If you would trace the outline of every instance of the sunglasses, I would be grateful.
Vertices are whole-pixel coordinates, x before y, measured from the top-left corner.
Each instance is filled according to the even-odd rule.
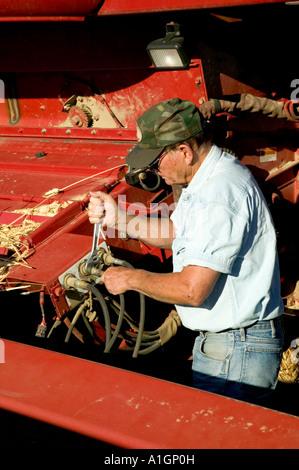
[[[161,161],[169,152],[169,150],[162,152],[152,163],[148,165],[148,169],[149,168],[155,171],[158,171],[161,163]]]

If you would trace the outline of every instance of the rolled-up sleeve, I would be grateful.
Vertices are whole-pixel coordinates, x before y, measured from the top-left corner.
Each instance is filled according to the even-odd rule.
[[[183,236],[177,240],[173,247],[175,251],[173,256],[177,257],[177,262],[182,268],[189,265],[196,265],[210,268],[217,271],[228,274],[232,274],[234,264],[236,259],[240,254],[247,233],[248,219],[244,214],[233,210],[225,204],[212,202],[205,204],[198,201],[193,203],[187,222]]]

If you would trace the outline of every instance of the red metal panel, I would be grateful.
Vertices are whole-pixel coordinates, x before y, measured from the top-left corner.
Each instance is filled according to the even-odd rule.
[[[79,0],[75,1],[69,0],[45,0],[41,2],[40,0],[31,0],[27,2],[20,0],[13,0],[9,2],[4,0],[0,0],[0,15],[13,17],[14,16],[67,16],[82,16],[90,14],[99,4],[99,0]]]
[[[79,21],[83,22],[85,20],[85,16],[80,17],[74,16],[75,17],[63,16],[41,16],[43,17],[37,16],[6,16],[4,17],[0,17],[0,22],[4,23],[5,22],[37,22],[62,21],[67,22],[65,21],[71,22],[69,21],[75,22]]]
[[[279,0],[267,0],[269,1],[261,0],[164,0],[162,3],[161,0],[106,0],[98,13],[100,15],[125,14],[135,13],[158,12],[180,10],[187,10],[204,8],[208,8],[251,5],[257,4],[278,3],[283,3]]]
[[[30,21],[47,19],[47,21],[56,20],[71,20],[75,19],[79,20],[97,10],[99,15],[107,15],[137,13],[145,13],[166,11],[221,7],[258,4],[277,3],[283,3],[279,0],[180,0],[164,0],[164,2],[157,0],[105,0],[102,6],[100,0],[82,0],[74,2],[70,0],[65,0],[62,2],[58,0],[47,0],[43,2],[36,0],[31,0],[27,3],[20,0],[14,0],[10,2],[0,0],[0,8],[1,16],[0,21],[7,19],[11,21],[25,20]]]
[[[79,71],[75,72],[77,78],[67,79],[64,73],[54,72],[18,73],[15,84],[18,94],[19,119],[14,125],[10,125],[9,111],[6,103],[0,103],[0,132],[2,136],[8,135],[68,138],[78,138],[82,137],[121,140],[136,139],[136,131],[133,135],[132,130],[136,129],[136,118],[140,115],[154,103],[176,96],[185,99],[189,99],[198,104],[207,97],[201,60],[194,59],[191,66],[188,70],[160,71],[149,67],[150,60],[147,69],[136,68],[123,70],[119,67],[118,60],[114,57],[114,64],[110,70],[94,70],[83,73]],[[94,121],[92,127],[82,128],[74,126],[69,119],[69,113],[64,111],[64,102],[75,94],[86,98],[86,104],[99,119]],[[105,90],[105,100],[107,107],[102,104],[95,93],[93,88],[100,90]],[[107,108],[111,110],[124,127],[121,127],[114,121]],[[4,78],[4,86],[9,90],[10,84],[9,78]],[[80,53],[85,54],[84,47],[78,54],[80,60]],[[18,67],[22,68],[21,57],[18,63]],[[96,58],[102,66],[102,58]],[[115,52],[111,52],[112,58]]]
[[[101,180],[107,183],[111,183],[111,178],[116,179],[117,171],[109,170],[125,164],[124,158],[130,145],[121,144],[97,143],[69,141],[59,142],[52,140],[34,140],[2,139],[0,143],[0,158],[1,192],[3,196],[7,193],[13,200],[13,196],[39,198],[43,197],[44,193],[54,188],[63,188],[84,178],[90,177],[90,179],[74,187],[70,187],[60,198],[66,200],[74,197],[78,200]],[[45,152],[45,157],[39,158],[35,154],[41,151]],[[98,172],[104,172],[100,179]],[[97,175],[93,179],[91,175]]]
[[[3,223],[14,221],[19,215],[12,215],[16,210],[32,208],[38,204],[43,204],[44,193],[54,188],[62,190],[58,197],[59,201],[73,201],[72,205],[47,220],[25,239],[31,250],[30,263],[31,269],[20,265],[12,268],[9,273],[11,278],[50,285],[67,269],[90,251],[92,230],[83,209],[89,192],[117,182],[112,194],[126,194],[126,203],[137,201],[149,207],[149,202],[154,196],[141,189],[129,187],[124,183],[124,174],[118,171],[125,163],[125,157],[136,139],[136,118],[153,103],[175,96],[181,96],[182,90],[181,83],[184,83],[184,98],[198,102],[208,99],[200,60],[194,60],[190,70],[157,72],[152,69],[144,71],[140,69],[128,70],[105,70],[98,74],[94,71],[88,73],[88,81],[79,79],[66,80],[60,72],[55,73],[19,74],[17,79],[19,119],[14,125],[9,125],[9,117],[6,103],[0,104],[0,208]],[[99,82],[99,88],[107,90],[105,94],[106,103],[125,127],[119,127],[114,121],[111,128],[111,117],[107,109],[98,108],[100,119],[88,128],[77,128],[67,121],[68,113],[63,111],[63,103],[74,94],[93,95],[92,87],[85,84]],[[136,242],[128,241],[124,249],[140,254],[150,250]],[[132,77],[136,72],[137,76],[132,82]],[[45,97],[45,83],[48,91]],[[119,241],[112,240],[112,246]]]
[[[17,413],[95,438],[122,448],[172,449],[235,448],[251,449],[256,448],[274,449],[299,448],[299,419],[293,416],[258,407],[197,390],[192,388],[108,366],[4,340],[2,346],[6,362],[0,364],[0,407]]]
[[[41,283],[49,287],[66,270],[90,251],[93,227],[89,222],[85,206],[90,191],[102,189],[117,182],[116,186],[111,192],[116,198],[118,194],[125,194],[127,204],[137,200],[149,207],[155,195],[136,188],[130,187],[123,181],[124,173],[119,171],[125,163],[124,158],[131,144],[124,142],[97,141],[74,139],[70,140],[21,138],[12,137],[0,139],[0,179],[1,183],[0,204],[0,223],[21,223],[22,214],[13,212],[52,202],[43,196],[48,191],[54,188],[64,189],[54,200],[72,202],[69,206],[60,211],[54,216],[41,219],[33,219],[43,224],[21,240],[24,246],[30,248],[30,259],[27,260],[30,266],[19,265],[11,268],[9,272],[10,279],[16,279],[28,282]],[[137,241],[129,240],[123,248],[129,252],[144,254],[144,247]],[[112,246],[124,243],[114,238],[109,241]],[[35,153],[42,150],[46,153],[41,159]],[[1,254],[8,254],[2,250]]]

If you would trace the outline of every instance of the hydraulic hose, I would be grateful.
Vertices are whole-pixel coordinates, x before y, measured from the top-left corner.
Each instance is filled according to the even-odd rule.
[[[133,353],[133,358],[137,357],[139,352],[142,339],[145,321],[145,297],[144,295],[140,293],[139,295],[140,301],[140,311],[139,328]],[[131,269],[135,269],[134,268],[131,264],[124,260],[116,259],[118,258],[113,258],[113,264],[123,266]]]
[[[150,353],[154,351],[160,347],[168,341],[171,337],[175,335],[178,327],[180,326],[181,322],[177,313],[175,310],[172,310],[162,325],[158,329],[151,331],[143,331],[140,345],[140,349],[138,351],[138,355],[145,355]],[[129,343],[136,343],[136,338],[138,333],[138,329],[131,318],[126,311],[124,311],[123,320],[128,323],[131,330],[125,332],[130,338]],[[114,299],[110,299],[111,303],[110,305],[119,316],[120,309],[120,305]],[[123,349],[123,351],[133,351],[135,347],[130,346]]]
[[[110,352],[111,349],[117,338],[123,321],[125,309],[125,303],[124,296],[122,293],[120,296],[120,309],[117,324],[114,332],[107,346],[106,347],[104,352]]]
[[[140,294],[140,315],[139,328],[133,353],[133,358],[137,358],[140,348],[144,328],[145,318],[145,299],[144,295]]]
[[[139,176],[139,181],[142,188],[147,191],[153,192],[158,190],[161,184],[161,179],[160,175],[156,172],[154,174],[152,173],[151,172],[151,177],[153,174],[156,178],[156,181],[154,185],[155,186],[148,186],[145,181],[146,181],[146,176],[147,176],[145,172],[141,172]]]
[[[74,327],[78,319],[84,310],[86,305],[86,301],[82,304],[81,304],[73,318],[69,327],[65,338],[65,342],[68,342],[72,333]]]
[[[148,354],[159,348],[161,345],[158,341],[154,342],[151,346],[149,346],[146,348],[140,351],[139,354],[144,355]]]
[[[78,279],[71,274],[67,274],[64,279],[64,283],[66,286],[78,288],[83,289],[81,290],[91,291],[95,296],[99,302],[104,316],[106,337],[105,340],[105,352],[111,339],[111,326],[110,317],[107,305],[103,296],[96,287],[92,284],[82,280]],[[81,309],[78,309],[74,318],[71,325],[74,325],[82,311]],[[84,309],[84,303],[81,308]]]
[[[118,318],[113,334],[111,334],[112,329],[107,302],[96,286],[85,281],[77,278],[72,274],[67,274],[64,279],[64,285],[67,287],[72,287],[92,292],[100,303],[104,317],[106,335],[104,352],[109,353],[119,335],[124,319],[134,331],[126,331],[131,338],[130,342],[136,345],[126,348],[127,351],[133,351],[132,357],[136,358],[138,354],[143,355],[148,354],[157,349],[165,343],[176,334],[177,328],[181,325],[181,321],[176,311],[172,310],[162,325],[157,329],[153,331],[144,331],[145,319],[145,296],[140,293],[140,310],[139,327],[135,323],[129,316],[125,310],[125,299],[123,294],[120,295],[120,301],[119,305],[113,298],[110,305],[117,314]],[[65,340],[67,343],[72,333],[75,325],[78,319],[83,312],[85,308],[90,303],[86,299],[78,309],[69,327]],[[132,265],[126,261],[115,258],[109,253],[105,258],[104,264],[109,265],[113,264],[126,267],[130,269],[134,269]],[[87,324],[87,320],[83,314],[83,321]],[[90,332],[89,323],[87,327]]]
[[[107,305],[104,298],[97,288],[93,285],[89,283],[86,283],[86,289],[91,291],[95,296],[98,300],[102,308],[103,313],[105,322],[105,332],[106,330],[105,347],[104,352],[107,352],[107,350],[111,337],[111,326],[110,317]]]
[[[66,275],[64,282],[66,285],[84,290],[91,291],[99,301],[104,316],[106,337],[105,340],[105,347],[104,352],[109,353],[117,338],[123,321],[125,310],[125,302],[123,293],[120,296],[120,305],[118,321],[113,335],[111,335],[111,324],[109,312],[106,301],[98,289],[92,284],[85,281],[81,280],[70,274],[71,275]],[[143,336],[145,321],[145,296],[139,292],[140,304],[140,311],[139,326],[134,349],[133,352],[133,358],[137,358],[141,345]],[[115,258],[109,253],[105,254],[102,259],[107,266],[112,264],[126,267],[130,269],[135,269],[129,262]],[[65,340],[67,342],[80,315],[85,307],[85,302],[77,311],[71,323],[67,334]]]

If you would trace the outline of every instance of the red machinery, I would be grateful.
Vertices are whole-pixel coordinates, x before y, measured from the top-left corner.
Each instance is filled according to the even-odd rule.
[[[127,400],[134,387],[130,373],[122,369],[112,372],[101,364],[91,365],[77,359],[25,346],[26,343],[50,349],[66,342],[82,344],[79,355],[92,344],[98,347],[100,362],[110,361],[106,356],[110,354],[116,364],[145,373],[159,362],[167,348],[181,347],[182,335],[188,336],[181,360],[185,369],[192,342],[186,332],[171,340],[162,352],[157,352],[159,336],[148,342],[141,335],[145,331],[153,335],[166,318],[170,308],[131,294],[127,300],[111,298],[97,282],[101,271],[85,272],[84,264],[91,250],[93,228],[88,220],[86,209],[90,191],[101,189],[109,192],[133,210],[146,212],[150,216],[168,207],[173,202],[173,189],[150,180],[144,171],[130,176],[124,158],[136,141],[136,118],[153,103],[177,96],[201,104],[212,98],[244,93],[280,100],[298,99],[299,76],[293,59],[298,6],[278,2],[248,1],[164,1],[163,5],[153,0],[134,1],[118,0],[79,2],[1,2],[0,92],[0,201],[1,239],[0,292],[3,308],[1,314],[0,383],[8,385],[0,397],[0,407],[92,436],[105,441],[105,428],[102,421],[90,422],[90,415],[84,417],[84,423],[67,418],[60,413],[65,394],[76,385],[76,376],[65,375],[64,391],[49,405],[34,406],[30,400],[12,397],[39,386],[38,377],[55,387],[57,360],[64,368],[73,367],[80,371],[92,367],[95,379],[105,375],[111,387],[119,372]],[[269,202],[277,228],[282,278],[282,289],[286,305],[286,323],[290,340],[297,336],[299,303],[296,294],[298,255],[295,225],[298,196],[298,121],[290,119],[277,119],[255,113],[242,113],[234,117],[224,113],[214,120],[217,143],[232,150],[255,174]],[[133,240],[123,240],[120,235],[108,232],[100,245],[103,270],[111,250],[114,261],[153,269],[168,270],[171,254]],[[191,46],[191,62],[186,69],[158,70],[153,67],[145,49],[149,42],[163,35],[169,20],[183,25],[185,38]],[[118,433],[109,434],[108,442],[120,447],[151,446],[197,448],[193,440],[181,440],[181,431],[166,442],[147,433],[139,441],[135,435],[125,438],[127,415],[125,411]],[[148,389],[153,384],[158,389],[157,401],[169,393],[173,400],[195,399],[194,391],[169,382],[160,382],[141,375],[138,379],[139,400],[143,382]],[[281,419],[281,428],[276,430],[276,439],[264,442],[266,447],[288,446],[280,437],[287,428],[298,444],[299,431],[297,418],[275,414],[274,420]],[[213,396],[213,404],[205,407],[237,410],[246,415],[252,408]],[[21,369],[24,355],[27,363],[44,356],[48,371]],[[83,393],[96,399],[94,382]],[[252,434],[249,447],[264,445]],[[214,446],[228,447],[230,441],[223,439]],[[187,379],[178,372],[177,381],[189,385]],[[14,229],[19,238],[15,245],[10,237]],[[168,371],[159,371],[158,377],[169,379]],[[210,401],[211,397],[203,392],[198,399]],[[126,310],[124,327],[117,322]],[[201,421],[193,414],[196,426],[201,427]],[[200,446],[213,447],[212,435],[209,442]],[[143,425],[147,426],[142,415],[137,415]],[[130,363],[132,354],[138,365]],[[40,397],[45,403],[44,388]],[[163,366],[170,365],[168,356]],[[244,438],[236,447],[245,445]],[[241,417],[237,429],[243,424]]]

